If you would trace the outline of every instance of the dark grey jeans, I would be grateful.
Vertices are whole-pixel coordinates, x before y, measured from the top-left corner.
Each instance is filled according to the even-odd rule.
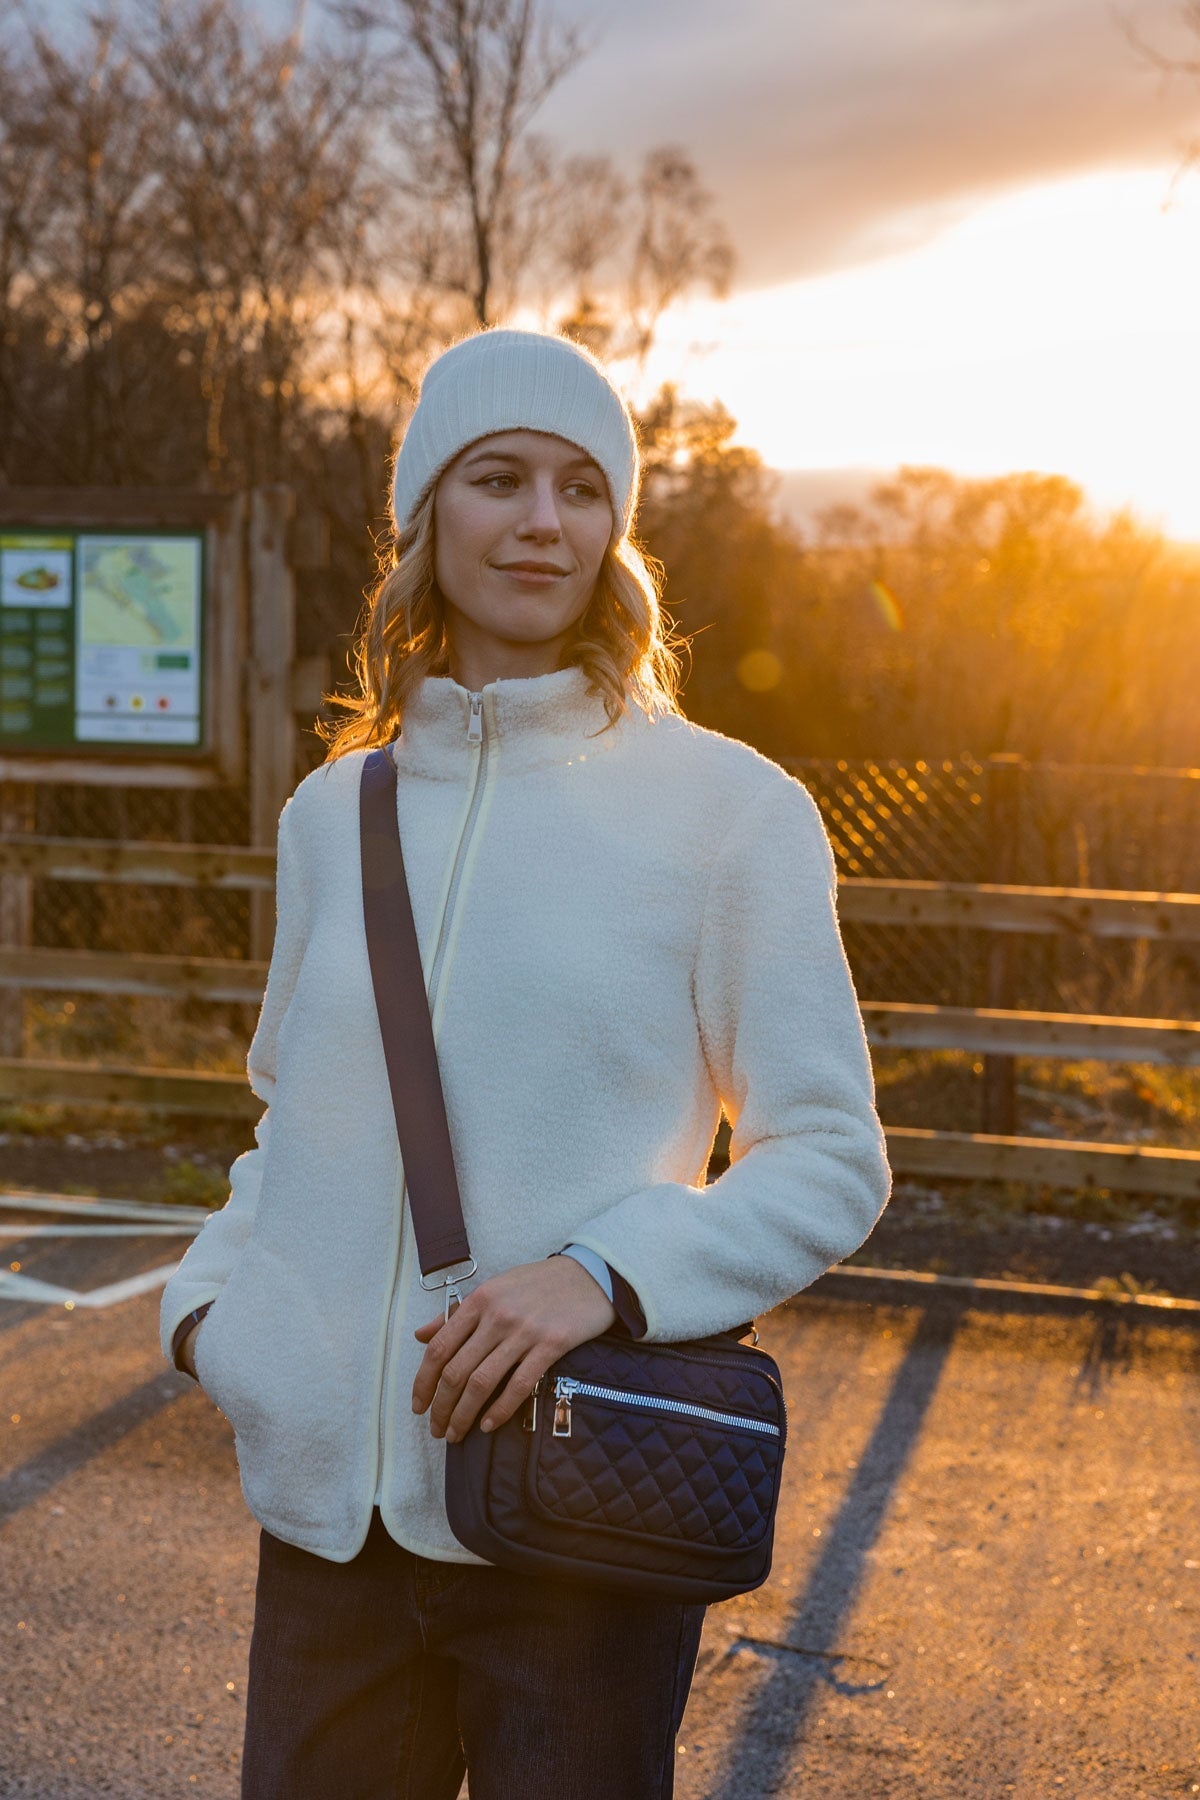
[[[387,1533],[376,1508],[364,1547],[350,1563],[333,1563],[261,1532],[255,1620],[251,1642],[242,1800],[455,1800],[466,1767],[473,1800],[668,1800],[673,1791],[674,1748],[699,1645],[704,1609],[530,1578],[494,1568],[434,1562],[402,1549]]]

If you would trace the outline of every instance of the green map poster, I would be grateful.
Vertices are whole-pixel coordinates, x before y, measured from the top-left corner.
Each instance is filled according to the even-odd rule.
[[[202,749],[204,542],[199,534],[78,531],[47,534],[8,529],[0,537],[0,749],[105,746],[145,749]]]

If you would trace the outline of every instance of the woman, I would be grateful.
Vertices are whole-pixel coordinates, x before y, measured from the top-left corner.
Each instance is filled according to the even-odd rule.
[[[817,812],[801,786],[747,746],[690,725],[680,714],[654,585],[629,536],[639,472],[632,420],[599,364],[566,339],[492,330],[461,341],[432,364],[394,466],[394,563],[373,597],[358,655],[361,689],[324,765],[301,783],[279,820],[277,935],[248,1074],[266,1108],[253,1149],[234,1162],[229,1203],[207,1222],[163,1294],[162,1347],[196,1376],[233,1424],[245,1500],[262,1527],[242,1782],[250,1800],[396,1795],[451,1800],[468,1765],[472,1800],[643,1800],[672,1793],[673,1748],[699,1641],[702,1609],[535,1580],[486,1566],[453,1539],[442,1506],[444,1442],[510,1417],[559,1354],[610,1328],[670,1341],[727,1329],[790,1296],[863,1241],[884,1203],[888,1182],[865,1041],[835,922],[833,865]],[[397,764],[399,821],[477,1281],[449,1321],[431,1317],[414,1254],[364,936],[358,842],[358,782],[365,749],[389,741]],[[706,1186],[706,1168],[722,1105],[733,1123],[731,1167]]]

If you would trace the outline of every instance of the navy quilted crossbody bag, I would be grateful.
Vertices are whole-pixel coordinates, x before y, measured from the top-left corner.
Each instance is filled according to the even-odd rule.
[[[743,1332],[680,1343],[650,1343],[612,1334],[589,1340],[558,1359],[520,1413],[488,1435],[474,1428],[447,1449],[445,1498],[450,1526],[463,1546],[496,1565],[691,1602],[719,1601],[760,1586],[770,1572],[774,1523],[786,1438],[786,1419],[779,1369],[767,1353],[736,1341]],[[398,831],[395,766],[385,750],[374,750],[364,760],[360,791],[363,896],[367,943],[423,1286],[445,1290],[448,1310],[474,1271],[462,1211]]]

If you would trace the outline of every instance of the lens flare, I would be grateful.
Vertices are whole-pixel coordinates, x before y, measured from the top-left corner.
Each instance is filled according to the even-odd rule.
[[[768,692],[779,684],[783,677],[784,671],[782,661],[774,652],[764,649],[755,649],[744,655],[738,662],[737,673],[741,685],[751,692],[758,693]]]
[[[904,628],[903,617],[899,603],[895,595],[887,585],[881,581],[875,580],[870,583],[870,592],[873,597],[883,623],[893,632],[901,632]]]

